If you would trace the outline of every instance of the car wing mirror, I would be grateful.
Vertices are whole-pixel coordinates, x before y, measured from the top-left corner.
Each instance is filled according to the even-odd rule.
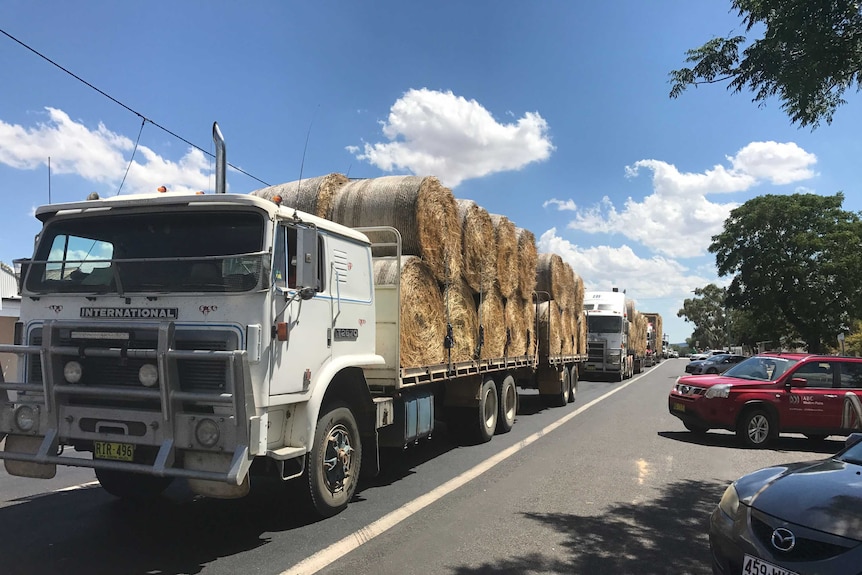
[[[807,387],[807,381],[805,378],[795,377],[789,380],[786,384],[786,387],[788,391],[792,388],[803,388]]]

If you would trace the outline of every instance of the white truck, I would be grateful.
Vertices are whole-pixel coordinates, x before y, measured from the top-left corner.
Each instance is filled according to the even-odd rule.
[[[2,458],[10,475],[52,478],[58,465],[93,468],[103,488],[119,498],[144,499],[158,496],[174,478],[185,478],[193,491],[206,496],[235,499],[249,493],[250,477],[260,474],[302,481],[310,511],[325,517],[341,511],[353,497],[360,473],[378,473],[380,446],[404,447],[434,432],[437,418],[445,418],[460,440],[486,441],[513,426],[518,406],[517,386],[537,388],[547,403],[561,405],[574,400],[580,356],[539,357],[538,353],[402,369],[399,354],[399,284],[374,285],[372,244],[365,233],[255,196],[225,194],[225,145],[215,125],[217,160],[216,194],[146,194],[41,206],[35,214],[43,223],[32,258],[21,262],[21,316],[14,345],[0,345],[0,352],[20,354],[18,377],[0,384],[0,435],[7,434]],[[391,228],[373,234],[397,246],[400,235]],[[92,453],[92,458],[68,455],[67,450]]]
[[[617,382],[632,376],[634,372],[634,357],[628,345],[630,322],[627,316],[626,294],[613,287],[612,291],[586,291],[584,297],[584,311],[587,323],[587,357],[583,366],[585,374],[608,376]]]

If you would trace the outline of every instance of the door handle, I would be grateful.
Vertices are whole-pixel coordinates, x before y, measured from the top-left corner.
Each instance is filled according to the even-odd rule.
[[[826,394],[824,397],[832,399],[836,399],[840,396],[833,394]]]

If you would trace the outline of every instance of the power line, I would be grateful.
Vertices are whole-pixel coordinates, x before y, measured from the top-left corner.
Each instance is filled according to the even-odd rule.
[[[15,37],[4,30],[0,28],[0,32],[7,37],[38,56],[102,95],[119,105],[125,109],[141,118],[144,123],[149,123],[178,139],[190,146],[213,158],[216,157],[211,152],[207,151],[143,115],[72,72]],[[231,168],[267,186],[271,185],[234,165],[227,163]]]

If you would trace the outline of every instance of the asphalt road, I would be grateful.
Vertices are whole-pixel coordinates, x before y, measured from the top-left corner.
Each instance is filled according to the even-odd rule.
[[[670,573],[710,574],[706,521],[728,483],[741,474],[775,463],[824,457],[842,447],[840,438],[814,445],[800,436],[783,438],[767,450],[742,449],[731,434],[718,431],[698,439],[667,413],[667,393],[688,360],[667,360],[627,383],[581,381],[576,402],[564,408],[545,409],[534,395],[522,391],[520,415],[512,432],[479,446],[455,447],[442,432],[403,453],[387,454],[384,474],[361,484],[357,497],[344,513],[324,521],[311,521],[296,513],[291,495],[278,482],[256,484],[247,498],[231,501],[195,498],[177,481],[158,504],[138,506],[116,501],[95,484],[92,470],[60,469],[55,480],[45,481],[11,477],[0,470],[0,573],[7,574],[278,574],[282,573],[365,574]]]

